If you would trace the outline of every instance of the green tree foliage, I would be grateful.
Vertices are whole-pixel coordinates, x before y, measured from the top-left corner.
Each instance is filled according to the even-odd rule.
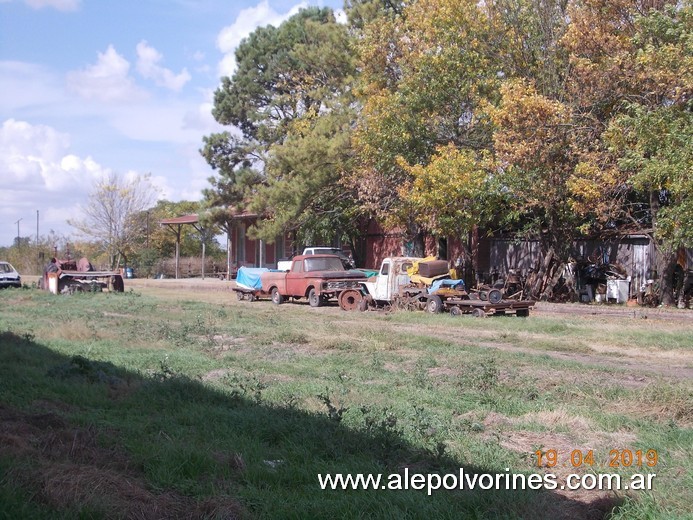
[[[354,210],[348,191],[339,188],[340,175],[349,165],[349,138],[351,122],[354,118],[350,84],[355,73],[346,26],[337,24],[330,9],[311,8],[302,10],[277,28],[270,26],[257,29],[236,50],[238,68],[232,78],[224,78],[215,96],[214,116],[221,124],[233,126],[241,135],[234,134],[232,130],[205,138],[203,155],[219,175],[211,180],[213,186],[204,194],[214,220],[224,223],[230,210],[249,210],[264,216],[250,233],[271,243],[280,233],[299,229],[326,230],[332,239],[336,230],[353,230]]]
[[[559,101],[551,99],[537,92],[533,85],[523,80],[506,81],[501,89],[501,100],[497,108],[490,111],[496,126],[494,137],[495,150],[499,166],[499,183],[508,195],[508,215],[512,221],[525,223],[527,235],[541,238],[544,252],[563,253],[561,249],[570,247],[577,221],[569,205],[568,182],[577,163],[576,153],[572,145],[573,135],[572,114],[570,108]]]
[[[336,24],[329,9],[305,9],[279,27],[258,28],[237,50],[237,73],[223,80],[215,98],[214,116],[230,130],[206,137],[202,153],[217,173],[205,195],[212,219],[224,223],[231,208],[253,211],[266,217],[253,233],[268,240],[290,229],[312,239],[332,237],[336,229],[354,237],[363,214],[373,215],[387,225],[408,231],[407,241],[425,232],[459,237],[477,226],[492,225],[540,239],[546,258],[536,286],[542,292],[569,255],[575,237],[618,231],[649,232],[658,245],[663,273],[668,277],[675,248],[693,243],[691,140],[693,73],[690,0],[352,0],[345,2],[349,25]]]
[[[400,13],[388,11],[364,26],[358,46],[362,72],[360,93],[365,105],[354,138],[358,155],[356,179],[362,204],[388,223],[434,231],[419,217],[421,194],[410,200],[414,193],[400,188],[413,182],[412,173],[435,162],[434,170],[441,172],[440,150],[453,146],[467,159],[485,156],[475,170],[491,172],[483,150],[492,150],[495,142],[489,107],[499,101],[501,84],[514,78],[526,78],[548,95],[560,90],[568,63],[558,43],[565,30],[565,1],[528,0],[496,0],[487,2],[418,0],[407,4]],[[451,187],[443,182],[433,189],[442,190],[426,198],[430,204],[436,199],[440,205],[428,210],[443,215],[452,194],[444,192]],[[478,225],[487,224],[491,214],[476,211]],[[453,235],[463,234],[470,226],[462,220]],[[484,189],[503,189],[500,185],[486,180]],[[457,187],[454,192],[461,187],[457,178],[449,181]],[[454,176],[458,170],[453,165],[448,171]],[[478,187],[473,184],[467,188],[471,192]]]
[[[452,144],[438,148],[430,163],[425,166],[419,165],[411,166],[402,160],[401,166],[411,175],[412,180],[399,187],[399,194],[407,204],[417,223],[437,236],[444,237],[470,233],[479,222],[490,220],[498,209],[496,193],[492,185],[492,177],[490,173],[494,168],[494,162],[489,151],[461,150]]]
[[[362,73],[360,91],[364,106],[354,137],[359,161],[355,177],[363,204],[385,220],[408,224],[413,216],[406,213],[407,204],[401,199],[398,188],[412,179],[410,173],[402,164],[426,165],[435,154],[438,147],[452,144],[457,147],[479,150],[489,147],[491,140],[489,121],[479,108],[483,100],[494,92],[498,83],[498,71],[491,48],[496,42],[489,34],[489,21],[475,1],[423,0],[406,5],[401,15],[384,15],[367,25],[359,42],[360,66]]]
[[[594,207],[594,221],[603,225],[624,225],[635,231],[651,233],[657,247],[657,269],[661,275],[662,296],[664,303],[672,303],[672,277],[676,261],[676,250],[682,245],[691,244],[690,217],[692,211],[690,199],[693,165],[691,158],[691,115],[693,87],[693,47],[691,35],[691,2],[617,0],[619,1],[591,0],[575,4],[571,16],[572,22],[565,41],[572,63],[569,97],[581,111],[583,125],[592,130],[580,144],[585,160],[581,165],[581,186],[592,185],[592,189],[575,190],[576,208],[587,214],[585,203]]]

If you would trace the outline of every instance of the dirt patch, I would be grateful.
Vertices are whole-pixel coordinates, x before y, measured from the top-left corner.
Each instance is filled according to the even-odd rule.
[[[428,375],[433,378],[442,377],[454,377],[460,375],[460,371],[449,367],[438,366],[440,367],[436,367],[428,369]]]
[[[584,364],[640,373],[633,381],[643,373],[648,374],[654,374],[673,379],[693,379],[693,367],[685,366],[691,362],[691,354],[679,351],[655,351],[639,349],[627,349],[610,347],[603,345],[590,345],[591,353],[550,350],[518,346],[505,342],[495,341],[496,332],[475,331],[480,340],[477,344],[482,347],[537,356],[548,356],[554,359],[578,362]],[[453,341],[458,341],[441,331],[440,336]],[[468,342],[464,341],[460,343],[467,346]],[[486,338],[494,340],[486,342]],[[642,376],[646,380],[649,376]],[[530,340],[525,344],[531,344]]]
[[[161,518],[240,518],[244,516],[242,508],[236,500],[226,497],[216,497],[201,502],[174,492],[154,492],[149,489],[141,473],[129,459],[126,453],[117,447],[104,447],[97,440],[108,433],[92,428],[74,428],[60,415],[53,413],[30,414],[0,404],[0,455],[18,460],[8,477],[30,493],[36,501],[61,510],[77,510],[85,508],[99,516],[138,519]]]

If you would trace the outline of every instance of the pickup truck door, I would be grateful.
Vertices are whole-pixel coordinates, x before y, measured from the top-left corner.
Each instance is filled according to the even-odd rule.
[[[390,301],[391,299],[390,284],[389,284],[392,265],[389,260],[384,260],[381,266],[381,268],[376,280],[374,299],[382,301]]]
[[[305,285],[304,281],[305,275],[303,267],[303,260],[297,260],[292,263],[291,270],[286,275],[286,292],[285,296],[304,296]]]

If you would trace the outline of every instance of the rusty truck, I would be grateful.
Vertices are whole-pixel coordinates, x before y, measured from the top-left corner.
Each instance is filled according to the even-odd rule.
[[[361,284],[367,281],[364,272],[356,270],[345,270],[341,260],[338,256],[325,254],[295,256],[291,261],[291,266],[289,272],[277,271],[263,272],[260,276],[262,292],[270,295],[272,302],[278,305],[290,298],[295,300],[306,298],[312,307],[319,307],[331,300],[338,298],[343,291],[350,290],[360,290]]]

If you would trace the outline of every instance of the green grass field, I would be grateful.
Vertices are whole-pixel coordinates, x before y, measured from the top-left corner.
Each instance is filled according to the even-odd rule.
[[[314,309],[302,304],[273,305],[268,301],[238,302],[230,291],[193,290],[133,284],[124,294],[97,293],[56,296],[30,289],[0,291],[0,518],[586,518],[691,518],[693,494],[693,314],[682,310],[677,320],[537,312],[528,318],[502,317],[483,319],[404,312],[346,313],[335,307]],[[467,474],[555,473],[561,483],[569,473],[655,474],[652,491],[546,490],[435,490],[320,490],[318,473],[458,474],[462,467]],[[591,451],[595,463],[572,466],[570,458]],[[558,465],[537,467],[537,451],[544,462],[555,453]],[[635,456],[628,468],[623,465],[626,449]],[[608,467],[615,456],[621,466]]]

